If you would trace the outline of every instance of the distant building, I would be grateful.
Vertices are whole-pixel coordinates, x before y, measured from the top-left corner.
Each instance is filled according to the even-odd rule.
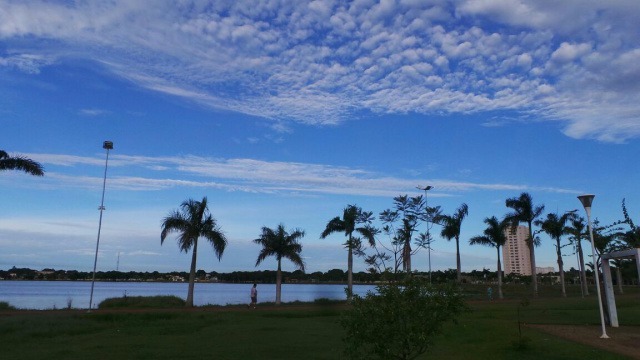
[[[541,274],[554,273],[555,271],[554,267],[536,267],[536,272],[537,274]]]
[[[529,235],[527,226],[518,226],[515,228],[508,227],[505,231],[505,233],[507,240],[503,248],[504,271],[506,275],[513,273],[532,276],[531,271],[530,253],[526,241]]]

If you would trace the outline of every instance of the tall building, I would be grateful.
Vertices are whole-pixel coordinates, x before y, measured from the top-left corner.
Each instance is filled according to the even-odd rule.
[[[528,227],[524,226],[518,226],[515,228],[506,228],[505,233],[507,240],[503,248],[503,253],[504,269],[505,275],[516,273],[522,275],[531,275],[531,266],[529,249],[526,243],[526,239],[528,238]]]

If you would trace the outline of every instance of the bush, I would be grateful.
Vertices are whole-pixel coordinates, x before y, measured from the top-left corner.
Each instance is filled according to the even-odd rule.
[[[0,310],[15,310],[15,307],[11,306],[8,302],[2,301],[0,301]]]
[[[460,313],[468,309],[461,294],[451,286],[431,286],[421,279],[411,278],[404,282],[377,286],[377,294],[370,292],[364,297],[354,296],[352,309],[348,310],[340,321],[346,333],[344,338],[347,356],[352,359],[412,359],[427,351],[432,344],[434,336],[440,332],[443,324],[450,320],[455,320]]]
[[[126,296],[118,298],[112,298],[106,299],[100,303],[98,307],[99,309],[128,308],[177,308],[185,306],[185,301],[179,297],[173,296],[157,296],[147,297],[139,296],[137,297]]]

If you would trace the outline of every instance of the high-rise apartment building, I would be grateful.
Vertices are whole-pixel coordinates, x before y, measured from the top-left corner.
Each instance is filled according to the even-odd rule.
[[[503,247],[503,253],[504,269],[505,275],[512,273],[516,273],[522,275],[531,275],[531,266],[529,249],[526,243],[526,239],[528,238],[528,227],[524,226],[517,226],[515,229],[510,227],[505,230],[505,234],[508,239]]]

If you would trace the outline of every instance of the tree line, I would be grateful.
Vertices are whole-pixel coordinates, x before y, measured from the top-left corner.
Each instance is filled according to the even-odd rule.
[[[57,281],[90,281],[92,277],[92,272],[73,270],[58,270],[47,268],[40,270],[13,267],[7,270],[0,270],[0,280],[34,280]],[[276,283],[277,277],[277,271],[272,270],[252,271],[235,271],[227,273],[210,272],[200,269],[196,271],[195,280],[201,282],[244,283],[255,283],[269,284]],[[154,271],[143,272],[110,270],[110,271],[96,271],[96,281],[188,281],[189,273],[185,271],[162,272]],[[282,271],[283,283],[308,283],[347,284],[347,272],[341,269],[332,269],[325,272],[319,271],[308,273],[299,270],[291,271]],[[391,280],[382,274],[361,271],[353,273],[353,279],[355,284],[371,284]],[[495,273],[486,269],[463,273],[463,279],[467,282],[492,282],[496,280]],[[433,283],[440,284],[455,282],[457,273],[455,269],[433,271],[432,273]],[[514,274],[508,277],[508,282],[515,283],[530,283],[530,277]],[[428,272],[414,272],[415,276],[419,277],[428,278]]]

